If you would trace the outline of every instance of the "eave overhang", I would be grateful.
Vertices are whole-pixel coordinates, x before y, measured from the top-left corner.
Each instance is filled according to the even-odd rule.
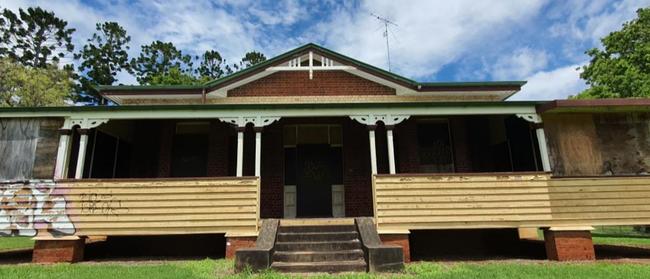
[[[650,112],[650,99],[633,99],[576,99],[556,100],[543,103],[538,105],[537,110],[540,113],[591,113],[614,112]]]

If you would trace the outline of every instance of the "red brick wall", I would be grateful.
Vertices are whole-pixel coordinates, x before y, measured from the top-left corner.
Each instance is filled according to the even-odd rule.
[[[32,260],[35,263],[46,263],[69,262],[75,262],[82,261],[84,256],[84,252],[85,238],[74,240],[37,240],[34,245]]]
[[[397,163],[397,173],[415,173],[419,172],[419,161],[417,135],[417,123],[415,119],[411,118],[395,126],[394,134],[395,148]]]
[[[466,119],[459,117],[453,117],[449,119],[452,142],[455,170],[457,172],[472,172],[472,163],[470,153],[469,139],[467,134]]]
[[[388,155],[387,144],[387,139],[386,130],[384,125],[380,123],[380,125],[377,125],[375,131],[375,141],[376,147],[377,165],[378,173],[385,174],[389,173]]]
[[[407,234],[381,234],[380,238],[383,244],[388,245],[393,245],[402,247],[404,259],[405,264],[406,263],[410,262],[410,250],[409,235]]]
[[[255,245],[256,237],[227,237],[226,240],[226,251],[225,255],[227,259],[232,259],[235,257],[235,253],[238,249],[255,247]]]
[[[218,121],[212,121],[210,125],[209,140],[207,164],[207,175],[213,177],[219,177],[228,176],[228,172],[230,159],[230,154],[229,150],[230,142],[230,135],[235,132],[234,128],[225,123]]]
[[[176,123],[173,121],[164,121],[161,123],[160,136],[160,145],[159,162],[158,177],[171,177],[171,166],[173,147],[173,140],[175,133],[175,127]]]
[[[370,162],[370,153],[367,127],[347,118],[343,123],[343,158],[345,197],[346,216],[352,217],[365,216],[373,216],[373,211]]]
[[[595,253],[590,231],[555,231],[545,230],[544,234],[547,256],[549,260],[566,261],[574,261],[595,260]]]
[[[342,71],[313,71],[313,79],[309,80],[309,73],[306,71],[286,71],[276,73],[234,89],[229,90],[228,96],[235,96],[239,97],[248,96],[329,96],[352,95],[395,95],[394,89],[379,84]]]
[[[281,123],[273,123],[262,130],[262,151],[261,158],[262,162],[261,175],[261,195],[262,199],[261,206],[261,218],[282,218],[283,216],[284,168],[283,127]]]

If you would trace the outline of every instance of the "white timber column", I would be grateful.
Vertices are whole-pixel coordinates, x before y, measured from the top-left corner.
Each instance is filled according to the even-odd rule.
[[[546,172],[550,172],[551,170],[550,162],[549,157],[547,146],[547,143],[544,131],[543,126],[540,125],[540,126],[536,128],[536,132],[539,148],[542,165],[544,171]]]
[[[83,172],[85,160],[86,151],[88,140],[88,133],[89,129],[95,128],[102,124],[108,122],[108,119],[91,119],[86,118],[82,119],[72,119],[69,124],[73,127],[78,126],[78,130],[80,134],[78,154],[76,167],[75,172],[75,179],[79,179],[83,178]]]
[[[387,145],[389,169],[389,173],[392,174],[396,174],[395,158],[394,149],[394,143],[393,130],[394,126],[390,125],[386,125],[387,141]]]
[[[372,125],[369,125],[369,136],[370,152],[371,170],[371,174],[373,175],[377,174],[377,166],[376,153],[376,149],[375,130],[376,126]]]
[[[83,178],[83,171],[85,162],[85,158],[87,146],[88,138],[88,130],[84,129],[79,129],[78,132],[80,133],[79,144],[77,161],[75,173],[75,179],[79,179]]]
[[[237,127],[237,140],[236,171],[236,176],[239,177],[243,176],[243,162],[244,140],[244,136],[245,126],[243,127]]]
[[[255,171],[254,175],[258,177],[260,176],[261,172],[261,142],[262,128],[257,128],[256,126],[255,131]]]
[[[358,115],[350,116],[350,118],[362,124],[367,125],[369,130],[370,152],[371,167],[372,175],[378,174],[377,167],[376,143],[375,139],[376,135],[375,129],[378,122],[381,122],[385,124],[387,135],[387,147],[389,162],[389,168],[391,175],[396,173],[394,148],[393,133],[394,126],[411,117],[407,115],[390,115],[370,114],[368,115]]]
[[[538,143],[542,166],[543,171],[547,172],[551,172],[551,169],[548,151],[547,143],[543,127],[542,119],[540,115],[536,114],[517,114],[517,116],[527,121],[532,123],[535,127],[536,134]]]
[[[62,179],[67,177],[67,167],[69,159],[71,142],[71,135],[72,131],[70,127],[70,120],[66,119],[62,128],[59,130],[60,134],[54,173],[54,179]]]
[[[260,176],[261,172],[261,136],[262,128],[280,119],[280,117],[243,116],[241,117],[220,117],[219,119],[224,122],[235,125],[237,130],[237,155],[236,176],[239,177],[243,176],[243,164],[244,142],[244,131],[247,124],[252,122],[255,132],[255,176]]]

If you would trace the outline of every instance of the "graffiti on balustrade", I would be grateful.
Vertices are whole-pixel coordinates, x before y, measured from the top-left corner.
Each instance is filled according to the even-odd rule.
[[[36,236],[39,230],[46,230],[54,236],[71,235],[75,233],[75,227],[66,212],[66,201],[63,195],[55,193],[56,187],[54,181],[33,181],[7,182],[0,182],[0,236]]]
[[[126,213],[128,213],[128,209],[123,207],[122,206],[122,201],[117,199],[111,194],[104,194],[88,193],[81,195],[81,212],[84,213],[96,214],[109,215],[116,215]]]

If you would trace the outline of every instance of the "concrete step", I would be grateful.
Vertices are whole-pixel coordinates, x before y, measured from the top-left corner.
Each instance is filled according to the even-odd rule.
[[[303,251],[289,252],[287,251],[275,252],[272,257],[273,262],[314,262],[337,261],[345,261],[364,260],[364,255],[363,251],[359,249],[354,250],[334,251]]]
[[[356,228],[355,225],[336,225],[320,226],[280,226],[278,229],[278,233],[282,233],[286,232],[290,233],[307,232],[356,232]]]
[[[277,242],[299,242],[322,241],[337,241],[354,240],[359,238],[358,232],[353,232],[285,232],[277,234]]]
[[[350,250],[361,249],[361,244],[359,240],[355,239],[356,240],[340,241],[330,241],[308,242],[276,242],[275,247],[275,251],[288,251],[292,252],[299,251],[335,251]]]
[[[315,262],[273,262],[270,268],[283,272],[325,272],[329,273],[342,272],[365,272],[367,268],[366,262],[362,260],[354,260],[356,261]]]

